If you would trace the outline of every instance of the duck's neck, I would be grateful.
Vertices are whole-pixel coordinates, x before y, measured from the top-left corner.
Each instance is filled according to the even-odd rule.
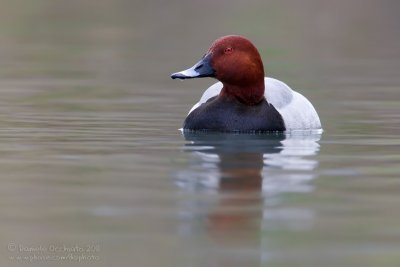
[[[255,83],[238,86],[239,85],[232,85],[223,83],[223,87],[220,93],[221,96],[229,96],[233,97],[243,104],[248,105],[255,105],[259,103],[264,100],[264,93],[265,89],[264,78],[263,79]]]

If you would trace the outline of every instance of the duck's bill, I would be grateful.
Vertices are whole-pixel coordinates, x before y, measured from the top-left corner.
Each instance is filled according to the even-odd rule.
[[[214,77],[215,72],[214,71],[211,65],[211,54],[206,54],[203,58],[192,67],[186,70],[185,70],[171,74],[171,78],[174,79],[189,79],[193,78],[210,77]]]

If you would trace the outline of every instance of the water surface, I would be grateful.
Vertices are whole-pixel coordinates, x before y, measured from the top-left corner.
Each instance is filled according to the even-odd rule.
[[[70,1],[41,1],[27,3],[20,1],[3,1],[0,13],[0,213],[0,266],[305,266],[400,266],[400,182],[399,177],[400,167],[400,35],[399,4],[394,1],[300,1],[263,1],[184,2]],[[244,34],[253,40],[260,49],[268,76],[283,80],[310,99],[320,114],[324,129],[324,134],[280,134],[258,135],[221,134],[182,134],[179,129],[186,114],[213,80],[204,79],[181,82],[170,80],[169,74],[190,66],[196,62],[215,38],[230,33]]]

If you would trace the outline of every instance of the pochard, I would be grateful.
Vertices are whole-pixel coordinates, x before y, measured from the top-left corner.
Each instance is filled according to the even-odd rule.
[[[183,130],[190,130],[231,132],[259,132],[305,130],[321,130],[321,125],[319,116],[311,103],[301,94],[293,90],[283,82],[273,78],[265,77],[263,63],[256,47],[247,39],[241,36],[231,35],[219,38],[215,41],[198,63],[189,69],[171,74],[171,79],[187,79],[205,77],[213,77],[220,81],[206,89],[199,102],[192,107],[185,120],[183,126]]]

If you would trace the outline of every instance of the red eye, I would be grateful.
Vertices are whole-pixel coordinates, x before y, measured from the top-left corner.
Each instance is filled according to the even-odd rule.
[[[224,53],[227,54],[231,54],[233,52],[233,48],[231,47],[227,47],[226,49],[225,47]]]

